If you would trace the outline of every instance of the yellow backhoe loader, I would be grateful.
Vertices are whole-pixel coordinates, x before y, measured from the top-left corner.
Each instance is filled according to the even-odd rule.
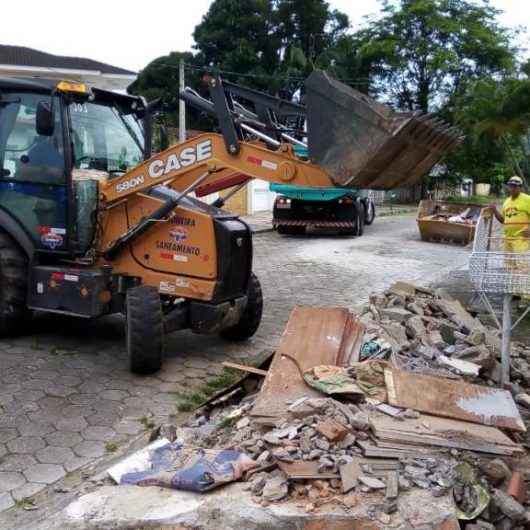
[[[395,113],[318,71],[307,80],[307,107],[209,77],[210,100],[188,89],[179,95],[190,104],[217,117],[220,133],[207,133],[153,154],[151,148],[152,107],[143,98],[113,93],[72,82],[37,79],[0,79],[0,334],[21,331],[31,311],[45,311],[90,318],[121,312],[125,315],[127,352],[132,372],[144,374],[155,372],[162,365],[164,334],[187,328],[199,333],[218,333],[226,339],[243,340],[255,333],[261,320],[262,298],[259,282],[252,272],[252,245],[250,228],[236,216],[221,210],[222,200],[212,207],[189,195],[193,192],[199,196],[223,189],[240,187],[253,178],[294,185],[328,187],[336,185],[389,188],[414,182],[424,175],[460,137],[458,132],[430,116]],[[296,143],[308,146],[309,159],[298,159],[292,147]]]

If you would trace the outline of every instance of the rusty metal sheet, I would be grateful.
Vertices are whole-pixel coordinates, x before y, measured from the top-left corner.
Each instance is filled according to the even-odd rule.
[[[462,140],[461,132],[432,115],[419,112],[398,113],[320,71],[314,71],[305,82],[306,92],[309,155],[312,161],[327,170],[335,185],[377,189],[389,189],[411,185],[419,181],[445,154]]]
[[[389,403],[395,406],[417,410],[439,416],[458,419],[475,423],[525,432],[526,428],[511,394],[507,390],[476,385],[425,375],[396,370],[386,369],[385,374]]]
[[[320,365],[335,365],[348,362],[361,340],[364,332],[364,326],[347,308],[329,308],[295,307],[292,311],[260,393],[252,410],[252,416],[278,418],[284,414],[289,404],[304,396],[317,397],[322,395],[310,387],[303,381],[302,372]]]

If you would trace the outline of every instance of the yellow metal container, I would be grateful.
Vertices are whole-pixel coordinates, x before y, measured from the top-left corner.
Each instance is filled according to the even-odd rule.
[[[422,241],[441,242],[445,242],[464,245],[469,244],[474,238],[476,225],[481,210],[483,206],[476,204],[469,203],[465,204],[457,204],[448,202],[428,200],[422,200],[418,208],[417,221]],[[451,217],[460,215],[465,214],[469,216],[469,223],[454,222],[448,221]]]

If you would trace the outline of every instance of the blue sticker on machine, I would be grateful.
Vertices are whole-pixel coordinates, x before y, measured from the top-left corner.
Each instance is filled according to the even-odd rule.
[[[53,250],[62,245],[64,241],[63,237],[55,233],[49,232],[41,235],[41,242],[44,246]]]

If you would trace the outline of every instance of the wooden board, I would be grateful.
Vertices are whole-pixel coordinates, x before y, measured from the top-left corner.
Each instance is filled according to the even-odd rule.
[[[308,386],[304,381],[300,372],[321,365],[338,365],[350,358],[359,341],[358,337],[364,334],[364,326],[345,308],[329,308],[295,307],[292,311],[260,393],[257,398],[251,414],[253,416],[278,418],[285,414],[289,404],[304,396],[321,397],[320,393]],[[299,368],[293,360],[297,361]]]
[[[432,376],[387,369],[385,373],[385,380],[387,387],[389,403],[395,406],[412,409],[443,417],[453,418],[475,423],[525,432],[526,428],[511,394],[507,390],[464,383]]]
[[[523,451],[522,447],[514,442],[500,430],[494,427],[480,425],[462,421],[421,414],[419,419],[407,419],[399,420],[383,415],[374,416],[370,418],[371,428],[376,438],[377,445],[382,448],[389,448],[393,446],[397,448],[404,448],[408,445],[422,447],[431,446],[448,448],[465,449],[486,453],[510,456]]]
[[[290,480],[301,480],[318,479],[322,480],[327,479],[339,478],[338,473],[328,472],[319,472],[319,463],[315,461],[297,461],[290,463],[279,461],[278,466],[287,476]]]

